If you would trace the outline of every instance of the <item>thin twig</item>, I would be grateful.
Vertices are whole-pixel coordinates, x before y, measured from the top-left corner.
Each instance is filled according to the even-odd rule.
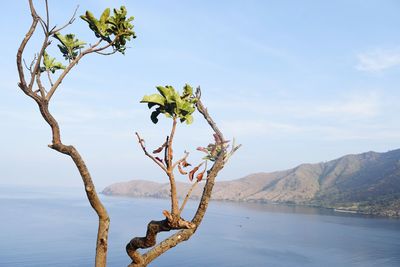
[[[95,53],[102,55],[108,56],[109,55],[115,54],[115,53],[119,51],[115,49],[114,48],[112,52],[105,53],[107,52],[105,52],[95,51]]]
[[[24,92],[26,94],[32,97],[33,97],[30,93],[26,82],[23,67],[22,61],[22,57],[24,50],[26,46],[33,34],[37,26],[37,25],[39,18],[34,8],[32,0],[29,0],[29,4],[32,18],[32,23],[22,42],[21,43],[17,53],[17,66],[19,77],[19,81],[18,85]]]
[[[96,52],[102,51],[108,48],[114,44],[118,36],[116,36],[114,40],[106,45],[102,47],[97,48],[98,46],[102,41],[101,39],[96,43],[80,53],[76,58],[72,60],[55,82],[49,91],[46,97],[46,100],[49,101],[57,89],[58,87],[62,82],[65,77],[74,66],[77,65],[81,58],[86,55],[91,53]]]
[[[31,75],[31,80],[29,84],[29,90],[32,90],[33,85],[35,78],[35,76],[39,70],[40,64],[40,62],[44,54],[45,50],[49,44],[48,40],[50,36],[46,35],[45,36],[42,46],[38,55],[37,60]]]
[[[174,168],[181,163],[186,160],[189,155],[189,154],[190,153],[185,151],[185,156],[173,164],[172,169],[176,169]]]
[[[47,31],[48,26],[41,17],[39,17],[39,21],[42,28],[44,34],[47,35],[48,33],[48,29]]]
[[[165,143],[166,145],[164,151],[164,160],[167,167],[168,169],[168,152],[169,140],[169,136],[167,136],[166,139]]]
[[[45,0],[46,12],[46,29],[48,33],[49,31],[49,20],[50,22],[49,17],[49,11],[48,0]]]
[[[197,179],[192,185],[185,197],[185,198],[180,209],[180,214],[181,214],[188,200],[189,199],[192,192],[199,182]]]
[[[163,164],[153,156],[147,152],[147,148],[146,150],[144,143],[144,139],[141,138],[137,132],[135,133],[138,139],[138,141],[140,145],[146,156],[147,156],[151,159],[162,169],[167,173],[167,170]]]
[[[36,59],[37,61],[37,56],[35,53],[34,58],[31,63],[29,67],[30,72],[32,73],[32,68],[35,63]]]
[[[31,73],[32,73],[32,67],[36,59],[36,54],[35,57],[31,63],[29,67],[28,67],[26,62],[24,58],[23,60],[23,63],[26,69]]]
[[[79,4],[74,11],[73,15],[72,16],[68,22],[66,24],[59,28],[56,28],[56,26],[51,29],[49,33],[52,35],[62,30],[70,25],[75,21],[75,17],[78,9],[79,8]]]
[[[225,162],[227,162],[232,155],[243,145],[240,144],[236,146],[233,144],[235,143],[233,143],[231,151],[228,153],[227,154],[225,158],[224,159]]]
[[[89,47],[92,49],[96,48],[96,47],[104,40],[100,39],[93,45],[89,44]]]
[[[41,96],[42,99],[45,99],[46,93],[45,95],[45,90],[42,84],[40,76],[41,76],[40,71],[38,71],[38,73],[36,75],[36,82],[39,88],[39,89]]]
[[[49,82],[52,87],[53,85],[53,83],[51,78],[50,71],[48,70],[46,70]]]
[[[169,170],[173,171],[172,165],[173,153],[172,144],[174,136],[176,129],[177,121],[175,116],[173,119],[173,123],[170,135],[169,134],[168,147],[167,145],[168,151],[168,168],[170,168]]]
[[[55,92],[56,90],[63,80],[68,73],[79,61],[86,53],[82,52],[84,53],[79,54],[74,60],[72,60],[66,68],[58,78],[55,83],[51,86],[51,88],[46,96],[46,100],[49,101]]]

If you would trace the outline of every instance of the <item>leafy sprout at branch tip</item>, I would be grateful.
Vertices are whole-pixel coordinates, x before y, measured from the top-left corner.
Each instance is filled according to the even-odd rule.
[[[74,60],[78,55],[81,49],[85,47],[86,43],[76,38],[74,34],[69,34],[63,35],[58,32],[54,34],[54,38],[55,38],[61,43],[57,45],[60,51],[63,55],[66,60]]]
[[[155,110],[152,112],[151,117],[152,122],[156,124],[158,121],[158,116],[163,113],[166,117],[170,117],[175,119],[178,118],[181,123],[186,122],[186,124],[191,124],[193,121],[193,117],[192,115],[195,110],[195,106],[197,99],[193,94],[193,89],[190,85],[186,84],[183,89],[182,95],[170,85],[162,86],[157,86],[158,93],[144,96],[140,103],[147,103],[149,109],[155,106]]]
[[[113,15],[111,15],[110,8],[105,9],[98,20],[90,11],[85,11],[87,12],[83,15],[79,17],[88,23],[89,27],[94,33],[96,37],[101,39],[107,42],[112,45],[115,50],[123,54],[125,53],[126,47],[127,42],[131,40],[131,38],[136,38],[135,32],[133,30],[134,26],[131,22],[135,19],[133,16],[127,18],[127,11],[124,5],[117,9],[113,8]]]
[[[48,55],[47,52],[44,52],[43,59],[43,65],[44,66],[40,67],[40,72],[51,71],[49,72],[55,73],[56,70],[61,70],[67,68],[61,63],[56,61],[56,59]]]

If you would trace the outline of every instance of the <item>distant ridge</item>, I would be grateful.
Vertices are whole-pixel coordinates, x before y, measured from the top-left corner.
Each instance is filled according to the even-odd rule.
[[[400,148],[385,153],[369,152],[358,154],[347,155],[337,159],[323,163],[311,164],[302,164],[292,169],[268,173],[254,173],[237,180],[217,182],[214,188],[212,199],[217,200],[284,203],[317,206],[321,207],[334,208],[338,211],[356,212],[368,214],[400,217]],[[115,195],[135,197],[169,198],[169,184],[138,180],[113,184],[105,188],[102,193],[106,195]],[[191,184],[186,183],[177,183],[179,197],[183,197]],[[202,185],[193,192],[193,198],[200,198],[202,191]]]

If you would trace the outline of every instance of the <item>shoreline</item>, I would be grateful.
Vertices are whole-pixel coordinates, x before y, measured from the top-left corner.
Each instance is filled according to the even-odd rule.
[[[236,203],[253,204],[251,203],[258,204],[278,205],[282,206],[305,207],[323,209],[332,211],[338,214],[348,214],[359,215],[378,218],[400,219],[399,215],[395,216],[387,215],[380,213],[368,213],[358,210],[350,210],[339,207],[332,207],[319,205],[310,203],[310,204],[291,203],[266,201],[267,200],[253,200],[249,201],[245,200],[240,200],[218,199],[210,199],[214,202],[229,203]],[[166,197],[142,196],[135,196],[114,194],[110,194],[99,192],[102,195],[109,197],[116,197],[135,198],[139,199],[143,198],[152,199],[161,199],[166,200],[170,198]],[[199,198],[192,198],[189,200],[194,201],[199,200]]]

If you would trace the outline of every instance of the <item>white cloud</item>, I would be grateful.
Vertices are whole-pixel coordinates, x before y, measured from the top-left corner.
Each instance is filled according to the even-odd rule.
[[[385,113],[385,101],[379,91],[373,90],[367,90],[365,91],[352,91],[329,100],[318,101],[318,103],[294,102],[288,105],[281,103],[258,105],[258,99],[253,104],[253,108],[250,108],[251,103],[244,103],[243,106],[249,106],[246,110],[251,114],[248,119],[239,118],[225,119],[221,126],[228,134],[239,138],[250,137],[278,137],[287,138],[303,136],[313,136],[318,139],[331,140],[353,140],[362,139],[375,140],[379,138],[385,138],[393,139],[398,132],[389,125],[385,131],[380,131],[385,125],[381,119],[381,115]]]
[[[281,123],[272,122],[268,122],[264,120],[258,120],[231,120],[223,122],[221,128],[229,134],[227,135],[238,136],[264,136],[269,135],[292,134],[297,133],[303,131],[302,127],[297,126],[293,124]]]
[[[348,95],[345,99],[329,103],[317,107],[317,113],[327,116],[325,115],[337,116],[348,119],[359,118],[369,118],[377,116],[380,112],[381,103],[380,102],[379,95],[373,91]]]
[[[277,138],[283,140],[294,140],[306,138],[315,140],[334,141],[353,141],[368,140],[372,141],[391,140],[399,141],[399,134],[400,128],[396,125],[387,125],[380,123],[373,124],[353,123],[352,124],[346,123],[328,124],[330,123],[317,122],[306,124],[300,122],[286,123],[269,122],[261,119],[259,120],[236,120],[226,121],[220,126],[229,136],[233,136],[240,140],[251,140],[254,138]]]
[[[295,119],[342,119],[340,120],[367,119],[374,118],[382,113],[383,107],[385,102],[379,90],[361,90],[353,91],[354,90],[328,97],[311,99],[309,98],[269,98],[265,96],[261,96],[248,99],[239,99],[234,97],[226,98],[223,103],[212,100],[207,102],[212,110],[219,110],[223,113],[230,109],[233,113],[237,111],[239,116],[246,114],[253,117],[257,116],[261,117]]]
[[[377,72],[394,67],[400,65],[400,48],[396,48],[394,49],[376,49],[368,52],[357,54],[358,63],[355,68],[361,71],[372,72]]]

